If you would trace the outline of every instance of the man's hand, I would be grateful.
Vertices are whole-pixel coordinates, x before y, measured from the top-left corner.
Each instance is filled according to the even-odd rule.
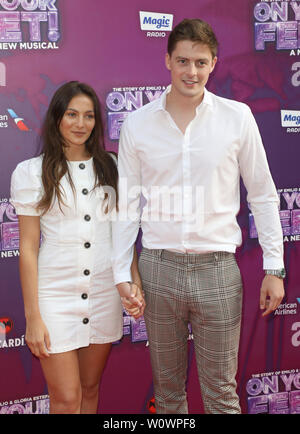
[[[145,306],[146,304],[143,295],[143,293],[139,286],[133,283],[124,282],[117,285],[118,290],[121,297],[121,299],[124,309],[132,316],[136,319],[142,316],[144,312]]]
[[[284,296],[284,288],[283,281],[284,280],[272,275],[266,275],[263,280],[261,288],[260,301],[260,309],[265,310],[261,316],[265,316],[269,314],[273,311],[277,309],[282,300]]]

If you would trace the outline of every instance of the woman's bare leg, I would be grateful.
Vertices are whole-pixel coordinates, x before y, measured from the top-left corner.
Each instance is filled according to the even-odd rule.
[[[99,385],[101,378],[111,347],[111,342],[106,344],[91,344],[87,347],[80,348],[78,351],[79,368],[82,393],[81,410],[82,414],[97,414],[99,391]]]
[[[76,350],[63,353],[51,354],[49,358],[41,359],[41,364],[48,387],[48,391],[50,400],[50,414],[76,414],[80,413],[81,402],[82,398],[78,358],[77,350]]]

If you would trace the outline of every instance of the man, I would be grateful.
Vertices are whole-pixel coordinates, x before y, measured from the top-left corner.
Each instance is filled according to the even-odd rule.
[[[156,413],[188,413],[185,387],[187,363],[188,322],[192,327],[198,373],[205,413],[240,413],[239,400],[236,391],[236,377],[242,302],[242,283],[234,252],[241,243],[241,232],[236,220],[240,205],[239,186],[241,175],[248,193],[247,198],[254,216],[263,253],[263,266],[266,272],[261,288],[260,306],[265,316],[276,309],[284,296],[283,241],[278,209],[278,199],[257,126],[249,108],[245,104],[218,97],[206,90],[205,86],[217,62],[217,40],[210,25],[198,19],[185,20],[177,25],[169,36],[166,66],[171,72],[171,84],[159,99],[150,103],[128,116],[122,127],[119,150],[120,200],[120,219],[124,220],[113,229],[114,245],[114,275],[120,294],[128,298],[131,276],[129,271],[133,253],[133,247],[138,231],[142,195],[145,203],[142,213],[143,247],[139,263],[146,303],[145,315],[153,373]]]

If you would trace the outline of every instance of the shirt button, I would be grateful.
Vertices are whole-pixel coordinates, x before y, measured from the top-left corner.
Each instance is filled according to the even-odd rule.
[[[86,269],[84,271],[84,275],[88,276],[90,274],[90,270]]]
[[[88,297],[87,293],[83,293],[81,296],[81,298],[85,300],[85,299],[89,298]],[[84,321],[89,319],[85,318]]]
[[[88,324],[89,320],[88,318],[84,318],[82,322],[84,323],[82,324]]]
[[[80,169],[84,169],[85,168],[85,164],[84,163],[80,163],[79,166]]]
[[[90,248],[91,244],[89,242],[85,242],[87,243],[84,243],[84,247],[86,248]]]
[[[83,190],[82,188],[82,193],[83,195],[87,195],[88,193],[88,189],[84,188]]]
[[[91,219],[90,215],[85,215],[84,217],[85,221],[90,221]]]

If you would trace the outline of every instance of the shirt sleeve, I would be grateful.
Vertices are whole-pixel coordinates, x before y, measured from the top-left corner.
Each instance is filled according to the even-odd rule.
[[[241,148],[239,156],[239,162],[241,175],[247,190],[247,201],[249,202],[251,211],[253,215],[258,235],[259,242],[263,252],[263,269],[279,269],[284,267],[283,254],[283,236],[279,213],[279,198],[269,168],[266,155],[256,121],[249,108],[246,105],[245,114],[242,130]]]
[[[127,118],[124,122],[121,129],[119,145],[118,161],[119,183],[118,187],[119,197],[119,211],[116,219],[112,224],[113,255],[112,260],[115,284],[127,281],[131,281],[131,272],[130,270],[133,257],[134,245],[138,234],[140,217],[140,201],[141,187],[140,162],[135,149],[135,144],[130,132]]]
[[[17,215],[36,216],[40,216],[41,212],[37,209],[37,205],[42,196],[42,187],[41,174],[33,160],[25,160],[17,165],[16,169],[13,172],[11,177],[10,202],[14,207]]]

